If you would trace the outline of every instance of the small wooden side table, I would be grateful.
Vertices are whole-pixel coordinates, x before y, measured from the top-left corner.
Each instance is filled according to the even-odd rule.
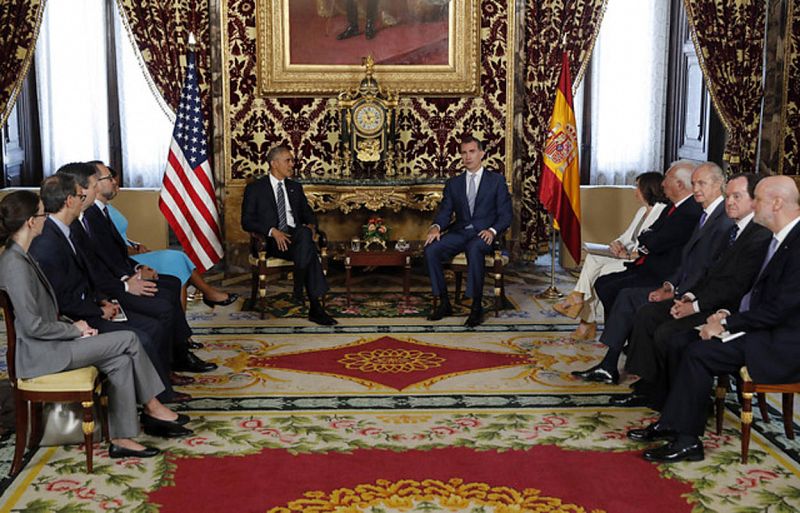
[[[404,251],[399,251],[392,249],[373,251],[366,250],[358,251],[346,250],[345,255],[346,283],[346,290],[347,306],[351,306],[351,267],[404,267],[403,285],[403,290],[406,302],[409,302],[410,288],[410,278],[411,260],[414,252],[410,250]]]

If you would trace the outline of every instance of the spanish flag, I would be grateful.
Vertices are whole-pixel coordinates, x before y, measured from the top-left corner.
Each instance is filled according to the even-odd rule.
[[[539,200],[554,218],[554,228],[559,229],[565,245],[576,262],[580,261],[581,252],[580,205],[580,177],[577,132],[571,87],[572,83],[568,56],[565,50],[562,54],[562,68],[548,136],[543,154],[543,167],[539,191]]]

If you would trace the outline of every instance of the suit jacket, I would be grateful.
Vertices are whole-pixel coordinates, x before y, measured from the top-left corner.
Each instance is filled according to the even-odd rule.
[[[82,261],[86,262],[86,268],[88,272],[88,279],[94,289],[107,296],[120,299],[125,295],[125,285],[120,279],[122,275],[116,275],[106,263],[100,257],[97,250],[98,245],[94,243],[86,232],[80,221],[76,219],[70,226],[72,241]]]
[[[16,348],[15,364],[18,377],[29,378],[64,370],[71,363],[71,350],[60,341],[76,339],[81,336],[80,330],[70,323],[59,321],[56,294],[42,271],[30,255],[11,240],[0,257],[0,287],[6,290],[12,301],[15,314]]]
[[[796,224],[783,241],[762,273],[758,276],[753,284],[749,311],[733,313],[727,319],[728,330],[733,333],[744,331],[745,362],[751,375],[756,382],[769,383],[784,383],[800,381],[800,302],[800,224]]]
[[[84,215],[88,222],[95,252],[98,258],[111,272],[115,277],[129,276],[135,273],[136,262],[128,256],[127,245],[118,231],[96,204],[85,210]]]
[[[244,192],[241,215],[241,223],[243,230],[261,234],[266,237],[271,229],[278,227],[278,214],[274,191],[268,174],[247,185]],[[309,225],[317,225],[317,218],[309,205],[301,184],[288,178],[283,181],[287,200],[290,206],[296,226]]]
[[[33,240],[29,252],[44,272],[51,284],[56,294],[61,313],[77,320],[102,316],[102,311],[97,302],[104,297],[96,291],[89,279],[88,265],[80,252],[74,253],[68,240],[54,222],[48,218],[45,222],[42,234]]]
[[[674,271],[668,280],[681,292],[690,289],[706,274],[714,258],[718,255],[720,250],[727,242],[729,230],[734,223],[726,214],[724,204],[720,203],[706,220],[702,227],[698,223],[683,248],[680,266]]]
[[[724,248],[712,265],[706,275],[693,287],[687,291],[693,294],[702,312],[712,312],[722,308],[733,312],[737,309],[742,297],[750,288],[760,268],[766,254],[772,234],[769,230],[751,220],[732,246]]]
[[[673,205],[671,204],[666,207],[659,218],[649,229],[639,235],[639,246],[647,249],[647,255],[643,262],[637,266],[637,262],[625,263],[630,268],[636,268],[638,272],[649,274],[658,280],[665,280],[680,265],[683,247],[690,238],[702,212],[702,207],[691,197],[685,200],[672,214],[669,213]]]
[[[473,213],[470,215],[467,197],[467,172],[462,173],[447,180],[443,193],[443,197],[434,221],[441,229],[462,230],[471,224],[477,232],[490,228],[494,229],[498,236],[504,232],[510,226],[513,216],[510,195],[503,175],[484,168],[480,183],[476,195]],[[454,214],[455,218],[451,225],[450,221]]]

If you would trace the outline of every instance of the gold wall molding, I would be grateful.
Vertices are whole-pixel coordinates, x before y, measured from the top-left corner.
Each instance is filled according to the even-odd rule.
[[[432,211],[437,207],[442,198],[443,184],[426,184],[420,185],[351,186],[337,185],[307,185],[303,187],[312,209],[325,212],[335,210],[340,210],[346,214],[361,208],[376,211],[383,209],[388,209],[397,212],[408,209],[420,211]]]

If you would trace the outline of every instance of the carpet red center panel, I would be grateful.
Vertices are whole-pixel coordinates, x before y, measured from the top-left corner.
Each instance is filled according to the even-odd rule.
[[[527,355],[458,349],[412,341],[403,341],[386,336],[373,341],[360,341],[354,344],[327,349],[272,356],[254,355],[248,359],[247,367],[273,368],[334,375],[353,379],[368,386],[374,383],[400,390],[419,383],[431,383],[452,375],[489,369],[521,365],[532,363]]]
[[[532,488],[551,504],[559,502],[583,507],[585,511],[671,513],[690,512],[691,508],[682,496],[692,491],[690,484],[660,477],[656,465],[643,461],[638,452],[569,451],[546,445],[534,447],[527,451],[480,451],[457,447],[402,452],[374,449],[359,449],[351,453],[291,454],[285,450],[267,449],[255,455],[175,459],[174,486],[164,486],[150,495],[150,502],[161,506],[161,512],[198,511],[264,512],[275,508],[289,508],[282,511],[332,511],[349,503],[368,503],[387,491],[401,497],[410,489],[425,490],[421,496],[431,499],[435,488],[446,491],[448,504],[456,505],[462,500],[466,503],[478,496],[477,491],[493,490],[480,496],[491,502],[533,493]],[[404,480],[422,486],[404,486]],[[542,508],[536,511],[562,511]]]

